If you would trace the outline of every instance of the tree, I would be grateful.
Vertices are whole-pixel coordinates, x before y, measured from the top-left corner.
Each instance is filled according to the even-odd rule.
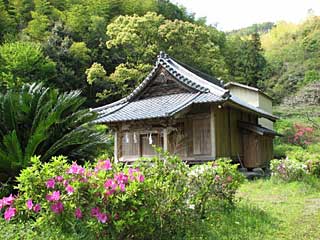
[[[87,81],[89,85],[93,85],[94,83],[94,82],[106,80],[106,72],[102,65],[98,63],[93,63],[91,67],[88,69],[87,69],[85,73],[86,73],[87,77]]]
[[[120,16],[112,23],[108,25],[107,30],[107,35],[109,39],[106,43],[108,48],[116,48],[122,53],[124,58],[126,62],[138,64],[141,63],[150,63],[154,60],[155,56],[159,53],[160,49],[159,40],[160,42],[158,31],[161,25],[165,23],[165,18],[162,16],[155,13],[147,13],[146,15],[142,16],[135,15],[131,16]]]
[[[32,18],[32,20],[28,22],[28,26],[22,31],[27,34],[32,40],[37,41],[41,41],[45,40],[48,36],[49,34],[48,30],[50,25],[50,21],[48,17],[45,15],[41,14],[37,12],[31,12]]]
[[[256,87],[265,79],[265,72],[267,65],[267,63],[263,55],[259,36],[257,33],[252,35],[250,39],[242,39],[238,36],[232,36],[228,37],[226,48],[225,52],[226,60],[232,80],[238,82]]]
[[[159,36],[159,42],[160,48],[165,50],[169,55],[199,70],[218,78],[228,79],[228,73],[222,53],[221,48],[223,48],[225,39],[223,33],[221,33],[212,27],[208,27],[179,20],[170,21],[166,19],[165,23],[160,26],[158,30]]]
[[[31,18],[31,12],[33,9],[33,0],[8,0],[8,10],[10,15],[13,16],[14,19],[16,23],[18,30],[22,30],[27,24],[28,22]]]
[[[63,91],[66,91],[85,88],[86,82],[84,73],[89,64],[89,51],[84,43],[76,43],[70,38],[68,30],[65,27],[61,22],[57,22],[52,29],[47,41],[43,45],[44,51],[51,59],[57,63],[56,67],[57,71],[57,75],[51,80],[49,85],[59,89]],[[79,55],[83,59],[76,59]],[[79,62],[81,64],[79,67]]]
[[[1,85],[9,88],[13,88],[20,87],[24,83],[28,83],[36,81],[48,81],[54,76],[55,72],[55,63],[47,57],[44,54],[40,45],[35,43],[27,42],[15,42],[13,43],[6,43],[0,46],[0,70],[1,74],[0,77],[0,81]]]
[[[98,86],[102,85],[106,82],[107,78],[106,76],[106,72],[104,68],[101,64],[94,62],[91,67],[86,70],[85,73],[87,76],[87,82],[89,85],[89,97],[90,99],[94,99],[96,96],[95,90],[96,90],[95,86],[97,85]]]
[[[129,76],[134,76],[134,84],[131,80],[119,85],[124,86],[127,84],[131,87],[136,85],[145,75],[144,70],[149,70],[160,50],[163,50],[171,56],[204,72],[219,77],[227,77],[228,75],[221,49],[225,41],[224,35],[219,33],[216,29],[178,20],[173,21],[167,20],[162,16],[155,13],[148,13],[143,16],[133,15],[135,16],[120,16],[112,23],[107,26],[107,34],[110,39],[106,42],[108,49],[116,49],[118,55],[121,54],[123,61],[116,67],[115,72],[110,75],[110,79],[115,79],[122,82],[119,77],[113,76],[120,76],[127,80]],[[129,74],[126,77],[123,73]],[[120,92],[126,92],[119,89]]]
[[[2,42],[6,34],[13,32],[14,27],[14,23],[8,12],[5,4],[3,0],[0,0],[0,43]]]
[[[57,90],[46,88],[39,84],[34,84],[30,85],[25,85],[20,89],[16,91],[11,89],[5,94],[0,94],[0,172],[3,172],[9,176],[16,176],[21,169],[29,165],[31,157],[35,155],[40,156],[42,161],[49,161],[52,156],[65,155],[71,159],[79,161],[92,160],[99,154],[99,148],[105,146],[107,141],[105,133],[97,130],[91,122],[96,119],[96,114],[86,109],[80,109],[86,99],[80,97],[80,91],[72,91],[59,94]]]

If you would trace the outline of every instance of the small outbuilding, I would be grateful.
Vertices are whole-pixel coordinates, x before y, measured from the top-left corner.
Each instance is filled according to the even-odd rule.
[[[207,161],[211,161],[220,157],[230,157],[236,162],[241,161],[247,168],[264,167],[273,156],[273,139],[276,133],[272,130],[258,124],[259,118],[264,118],[273,122],[277,119],[272,113],[255,106],[237,96],[224,86],[222,82],[170,57],[161,52],[153,69],[145,79],[131,94],[116,102],[94,109],[99,115],[97,122],[107,124],[113,131],[115,139],[114,154],[115,161],[130,162],[142,157],[148,157],[157,155],[153,147],[155,145],[180,156],[182,160],[193,164]]]
[[[272,113],[272,98],[265,93],[260,90],[260,89],[235,82],[229,82],[223,86],[229,90],[232,95],[236,96],[246,102],[250,104],[267,112]],[[271,129],[273,129],[273,121],[267,119],[267,118],[262,117],[258,119],[258,123],[262,126]]]

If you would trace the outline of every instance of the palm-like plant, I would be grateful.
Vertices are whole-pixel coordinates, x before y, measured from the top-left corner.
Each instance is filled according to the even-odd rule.
[[[4,94],[0,94],[0,172],[4,173],[9,176],[16,176],[21,169],[29,165],[30,158],[35,155],[41,156],[41,161],[48,161],[52,156],[59,155],[67,155],[70,159],[83,160],[90,160],[98,154],[100,148],[105,146],[107,142],[107,137],[105,133],[97,130],[91,122],[96,118],[96,114],[86,109],[80,108],[86,99],[80,97],[80,91],[74,91],[60,94],[57,90],[46,88],[39,84],[33,84],[31,85],[25,85],[18,91],[10,90]]]

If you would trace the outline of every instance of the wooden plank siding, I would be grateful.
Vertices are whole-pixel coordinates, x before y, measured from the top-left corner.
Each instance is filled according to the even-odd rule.
[[[244,152],[243,139],[241,132],[238,127],[238,121],[244,121],[249,122],[256,123],[258,118],[254,115],[228,106],[226,107],[218,108],[218,106],[213,106],[215,121],[215,130],[216,152],[216,157],[230,157],[237,160],[238,157],[243,157]]]
[[[207,156],[211,155],[211,148],[210,119],[210,115],[206,117],[201,119],[193,119],[192,125],[193,135],[193,155],[203,155]]]
[[[238,121],[244,121],[253,123],[257,123],[257,116],[251,113],[229,106],[220,106],[214,104],[210,105],[197,105],[192,107],[190,111],[176,119],[172,119],[168,121],[153,120],[122,124],[117,127],[117,158],[121,161],[132,161],[142,156],[154,156],[155,153],[148,141],[151,132],[153,145],[164,147],[171,153],[179,155],[183,160],[191,162],[204,161],[212,160],[221,157],[229,157],[237,161],[238,157],[242,159],[246,157],[251,161],[256,161],[256,164],[263,165],[272,158],[272,138],[259,138],[260,144],[255,147],[254,142],[254,137],[244,133],[238,126]],[[134,143],[133,135],[135,131],[138,143]],[[126,135],[128,132],[129,143],[126,142]],[[248,150],[245,154],[244,149]]]
[[[217,157],[221,157],[230,156],[230,141],[229,122],[228,109],[223,107],[222,108],[218,108],[218,106],[214,106],[215,127],[215,131],[216,149],[216,153]]]

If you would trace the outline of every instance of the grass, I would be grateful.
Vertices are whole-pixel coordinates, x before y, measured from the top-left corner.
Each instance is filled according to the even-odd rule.
[[[243,239],[254,240],[256,239],[285,240],[293,239],[306,240],[320,239],[320,200],[319,181],[311,185],[303,182],[279,183],[269,180],[257,180],[259,181],[248,182],[242,186],[238,193],[240,200],[233,211],[223,213],[219,212],[213,213],[207,221],[211,223],[207,225],[208,233],[202,236],[202,239],[218,239],[239,240]]]

